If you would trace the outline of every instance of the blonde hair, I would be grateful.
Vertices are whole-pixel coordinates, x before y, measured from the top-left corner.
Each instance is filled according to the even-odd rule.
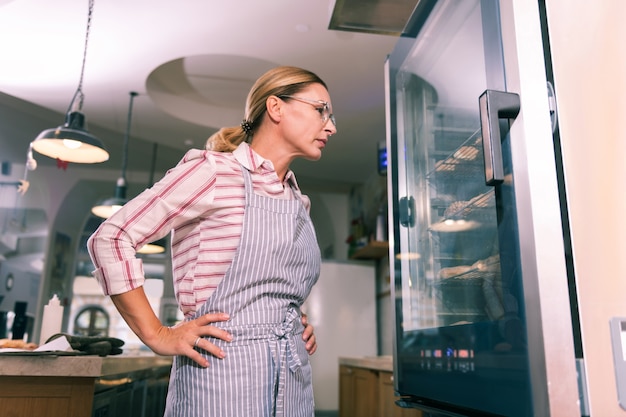
[[[266,101],[269,96],[275,96],[292,95],[302,90],[311,84],[320,84],[327,88],[326,84],[316,74],[301,68],[290,66],[280,66],[269,70],[259,78],[252,87],[247,97],[245,111],[245,117],[242,123],[247,123],[250,129],[246,132],[242,126],[230,127],[224,127],[209,137],[206,143],[206,149],[221,152],[231,152],[244,141],[253,136],[254,131],[261,121],[266,111]]]

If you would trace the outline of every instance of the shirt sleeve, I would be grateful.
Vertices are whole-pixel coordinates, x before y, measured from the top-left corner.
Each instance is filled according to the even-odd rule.
[[[190,150],[175,168],[170,169],[162,179],[125,204],[121,209],[108,219],[104,221],[89,239],[86,245],[95,268],[93,274],[99,283],[105,295],[120,294],[142,286],[145,281],[142,260],[136,257],[136,251],[145,244],[160,239],[176,228],[186,223],[195,221],[211,209],[214,197],[216,179],[215,161],[210,151]]]

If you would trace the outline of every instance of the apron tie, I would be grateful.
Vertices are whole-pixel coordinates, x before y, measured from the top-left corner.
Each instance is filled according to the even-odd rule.
[[[295,339],[296,335],[295,332],[300,316],[299,311],[294,308],[290,308],[287,312],[286,316],[282,323],[281,323],[272,330],[277,339],[277,343],[272,345],[272,352],[275,358],[279,358],[283,355],[276,356],[276,353],[284,354],[287,360],[287,363],[291,371],[294,372],[302,366],[301,361],[297,353],[296,341]]]
[[[273,405],[275,417],[285,417],[285,407],[284,400],[286,376],[286,364],[292,373],[296,372],[302,365],[298,355],[295,340],[295,333],[296,325],[300,316],[299,311],[294,308],[289,308],[283,322],[272,329],[273,333],[277,338],[270,342],[270,348],[273,358],[274,363],[278,370],[275,381],[276,401]]]

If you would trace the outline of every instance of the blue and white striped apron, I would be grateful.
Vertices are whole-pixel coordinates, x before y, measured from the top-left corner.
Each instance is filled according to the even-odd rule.
[[[227,352],[224,360],[208,355],[209,368],[202,368],[185,356],[174,357],[170,381],[166,413],[166,417],[314,417],[314,404],[311,369],[307,352],[302,337],[303,328],[300,308],[319,276],[321,257],[312,223],[301,199],[288,200],[276,199],[254,194],[250,172],[242,166],[245,186],[246,203],[241,240],[233,261],[215,292],[196,313],[195,317],[212,312],[228,312],[231,320],[214,325],[228,330],[234,337],[230,343],[213,338],[208,339]]]

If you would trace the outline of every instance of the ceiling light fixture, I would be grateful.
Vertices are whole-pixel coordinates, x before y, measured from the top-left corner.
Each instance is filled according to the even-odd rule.
[[[99,139],[86,130],[86,117],[82,112],[82,108],[84,96],[82,88],[89,35],[94,4],[94,0],[89,0],[88,14],[83,56],[79,84],[66,113],[65,123],[59,127],[45,130],[39,134],[35,140],[31,143],[32,149],[43,155],[66,162],[83,163],[96,163],[103,162],[109,159],[109,154],[104,145]]]
[[[124,139],[121,176],[117,179],[114,196],[105,200],[92,207],[91,212],[97,216],[105,219],[111,216],[123,206],[127,202],[126,195],[127,188],[126,173],[128,154],[128,144],[130,136],[132,113],[134,99],[138,94],[137,92],[129,92],[130,98],[127,121],[127,125]]]
[[[128,110],[127,123],[124,139],[121,176],[117,179],[114,196],[106,199],[92,207],[91,213],[101,218],[106,219],[112,216],[116,212],[128,201],[126,196],[127,188],[126,172],[127,168],[128,152],[128,146],[130,137],[132,114],[134,99],[139,93],[130,91],[130,98]],[[157,241],[146,244],[137,250],[137,253],[146,255],[159,254],[165,252],[166,242],[165,238]],[[154,173],[154,168],[156,157],[156,143],[154,146],[151,172],[148,187],[152,186],[152,180]]]

